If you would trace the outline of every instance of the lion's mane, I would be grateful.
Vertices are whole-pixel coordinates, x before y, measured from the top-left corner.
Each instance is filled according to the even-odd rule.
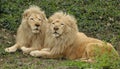
[[[49,29],[49,27],[46,33],[45,44],[45,46],[47,46],[51,48],[51,53],[54,54],[58,54],[62,53],[65,49],[73,43],[76,37],[76,32],[77,34],[78,30],[76,22],[77,22],[75,18],[71,15],[64,14],[64,13],[60,11],[61,12],[54,13],[54,15],[53,15],[49,18],[49,22],[51,22],[55,19],[61,19],[61,18],[67,23],[67,27],[65,28],[65,32],[59,37],[58,38],[54,38],[52,35],[52,33]]]

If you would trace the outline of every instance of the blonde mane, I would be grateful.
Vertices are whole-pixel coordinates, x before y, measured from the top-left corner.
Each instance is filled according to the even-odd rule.
[[[54,14],[49,18],[49,24],[51,22],[55,19],[63,19],[65,23],[66,21],[67,25],[67,29],[61,36],[57,38],[53,37],[51,31],[50,32],[49,27],[46,33],[45,41],[45,45],[43,46],[48,47],[51,49],[51,53],[54,54],[58,54],[63,53],[63,52],[66,48],[72,44],[73,44],[73,40],[74,41],[76,37],[76,33],[78,32],[77,23],[76,25],[76,20],[73,16],[69,15],[66,14],[66,13],[60,12],[58,12]]]

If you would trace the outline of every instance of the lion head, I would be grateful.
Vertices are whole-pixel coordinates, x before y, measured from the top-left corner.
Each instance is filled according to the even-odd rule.
[[[57,38],[58,37],[63,36],[70,33],[74,33],[74,32],[78,31],[75,18],[73,16],[69,15],[65,14],[67,13],[60,12],[56,12],[56,13],[52,15],[49,19],[50,26],[50,30],[48,31],[51,31],[52,35]]]
[[[41,29],[46,20],[47,20],[45,15],[43,10],[42,12],[41,9],[39,7],[35,6],[31,6],[30,8],[24,11],[23,16],[23,20],[24,22],[22,23],[28,24],[24,26],[28,26],[31,30],[32,33],[40,33],[41,31]]]

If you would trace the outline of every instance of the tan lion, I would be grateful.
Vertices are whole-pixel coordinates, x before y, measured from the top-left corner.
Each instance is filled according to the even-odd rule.
[[[112,51],[114,51],[114,55],[118,56],[118,54],[115,50],[111,44],[103,42],[104,41],[99,40],[94,38],[88,37],[83,33],[79,32],[78,29],[76,22],[77,22],[75,18],[73,16],[66,14],[62,12],[58,12],[54,14],[49,18],[49,24],[46,34],[45,41],[45,45],[44,43],[45,48],[43,48],[43,49],[39,51],[40,50],[33,51],[29,54],[36,57],[51,58],[61,58],[61,57],[69,59],[81,59],[81,60],[90,62],[93,61],[94,57],[96,56],[96,51],[97,49],[101,51],[98,53],[97,54],[101,54],[107,52],[112,53]]]
[[[22,21],[22,22],[18,29],[16,39],[16,44],[10,47],[5,49],[5,52],[14,52],[18,49],[21,49],[24,53],[28,53],[33,50],[34,50],[38,49],[37,50],[42,48],[44,43],[45,31],[46,27],[45,29],[45,24],[47,23],[47,19],[45,14],[44,11],[42,11],[39,7],[35,6],[30,6],[30,8],[26,9],[23,14]]]

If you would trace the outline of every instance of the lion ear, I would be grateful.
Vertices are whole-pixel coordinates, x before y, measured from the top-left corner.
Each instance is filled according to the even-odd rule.
[[[42,15],[43,18],[46,22],[47,20],[46,16],[43,10]]]
[[[22,15],[23,18],[27,18],[29,16],[30,12],[26,10],[25,12],[24,10],[24,13]]]
[[[48,23],[51,23],[53,20],[51,17],[48,19]]]

